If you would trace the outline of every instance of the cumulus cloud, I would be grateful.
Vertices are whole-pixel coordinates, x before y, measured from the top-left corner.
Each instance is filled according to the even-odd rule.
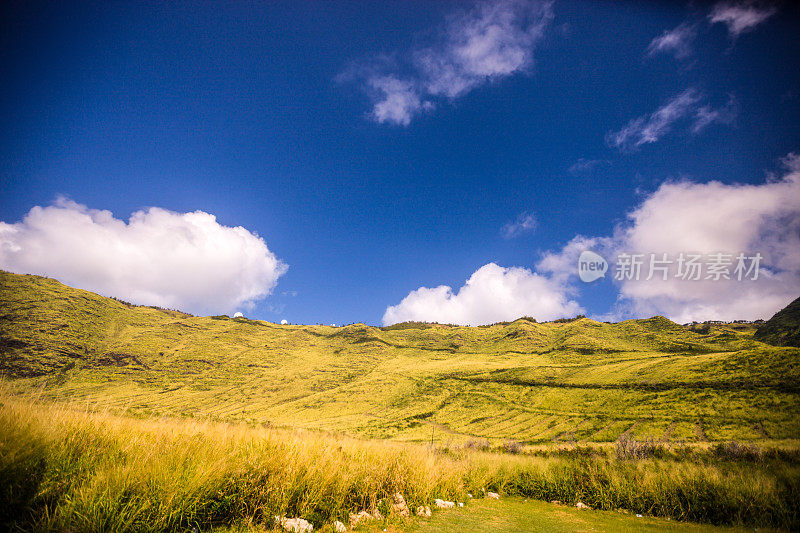
[[[433,288],[422,287],[410,292],[398,305],[388,307],[383,317],[384,326],[406,321],[429,321],[467,325],[478,325],[513,320],[523,316],[531,316],[539,320],[548,320],[576,315],[584,311],[579,304],[569,298],[569,292],[565,286],[557,281],[520,267],[505,268],[490,262],[473,273],[463,286],[456,291],[444,285]]]
[[[628,215],[628,221],[610,237],[577,237],[558,252],[545,255],[537,267],[540,272],[550,272],[552,278],[564,283],[569,279],[573,280],[578,256],[585,248],[600,252],[613,266],[621,253],[642,254],[644,266],[640,278],[617,280],[620,298],[616,317],[637,317],[661,314],[679,322],[715,319],[726,320],[767,318],[800,294],[800,156],[786,157],[784,175],[759,185],[724,184],[719,182],[699,183],[688,181],[665,183]],[[730,255],[730,279],[707,279],[707,272],[696,280],[679,278],[677,258],[682,254],[700,254],[706,260],[716,254]],[[757,253],[762,256],[758,279],[737,280],[733,273],[739,253],[751,257]],[[651,253],[660,261],[667,254],[666,274],[659,272],[648,280]]]
[[[502,236],[507,239],[511,239],[525,233],[533,231],[536,227],[537,223],[534,214],[529,212],[520,213],[515,220],[504,225],[501,230]]]
[[[50,276],[70,285],[141,304],[180,309],[197,313],[227,313],[241,307],[251,307],[258,300],[268,295],[288,268],[268,248],[263,239],[242,227],[227,227],[218,223],[214,215],[204,212],[178,213],[155,207],[133,213],[128,222],[115,218],[110,211],[91,209],[69,200],[60,199],[52,206],[32,208],[20,223],[0,223],[0,268],[15,272]]]
[[[727,105],[721,108],[714,108],[709,105],[705,96],[695,88],[689,88],[664,104],[651,114],[638,117],[632,120],[620,130],[610,132],[605,139],[610,146],[623,150],[635,150],[646,144],[655,143],[668,134],[679,124],[685,123],[689,124],[691,132],[696,134],[714,122],[725,123],[732,122],[736,114],[736,101],[731,97]]]
[[[771,5],[750,1],[731,2],[727,1],[723,1],[716,4],[707,17],[711,23],[721,23],[725,24],[730,36],[734,39],[743,33],[750,31],[767,20],[777,12],[777,8]]]
[[[685,22],[672,30],[668,30],[653,40],[648,47],[647,52],[650,56],[660,53],[670,53],[679,59],[684,59],[690,56],[693,52],[693,44],[697,34],[697,26]]]
[[[614,251],[614,242],[612,237],[589,237],[577,235],[557,252],[549,252],[544,254],[536,266],[538,271],[548,273],[550,277],[563,285],[567,285],[575,275],[579,256],[582,252],[587,250],[599,252],[605,257],[610,257],[610,251]]]
[[[440,33],[441,37],[433,43],[397,55],[399,60],[388,61],[384,58],[359,65],[344,77],[361,81],[374,101],[370,117],[378,122],[407,126],[419,112],[434,109],[437,98],[453,99],[462,96],[480,85],[526,71],[533,65],[533,53],[552,17],[551,3],[537,0],[500,0],[476,3],[470,10],[450,16]]]

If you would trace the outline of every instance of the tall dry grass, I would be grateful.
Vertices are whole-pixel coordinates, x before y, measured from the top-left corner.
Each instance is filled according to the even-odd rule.
[[[191,528],[206,529],[214,525],[271,524],[273,515],[302,516],[319,527],[337,520],[346,521],[349,512],[377,508],[386,514],[388,497],[399,490],[412,508],[439,498],[464,500],[468,491],[479,497],[484,489],[546,500],[581,501],[599,509],[624,509],[687,520],[782,527],[797,530],[800,468],[795,461],[741,461],[709,454],[703,457],[622,459],[613,454],[577,449],[552,455],[505,454],[462,448],[447,450],[382,441],[363,441],[335,435],[180,419],[135,419],[98,410],[40,403],[0,393],[0,524],[31,531],[184,531]]]

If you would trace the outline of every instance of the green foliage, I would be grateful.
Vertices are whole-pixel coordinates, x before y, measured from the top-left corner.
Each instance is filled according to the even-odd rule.
[[[426,329],[434,327],[439,324],[435,323],[415,321],[405,321],[407,322],[402,322],[380,328],[381,330],[386,331],[400,330],[413,329]]]
[[[584,315],[577,315],[576,317],[570,318],[562,318],[556,319],[551,322],[555,323],[567,323],[576,321],[582,319],[586,318],[586,316]]]

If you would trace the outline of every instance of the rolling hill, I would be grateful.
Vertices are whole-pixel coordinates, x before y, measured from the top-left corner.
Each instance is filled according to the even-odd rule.
[[[140,416],[156,414],[340,432],[356,436],[411,441],[518,441],[531,444],[558,441],[609,442],[624,434],[663,441],[781,440],[800,439],[800,348],[767,345],[754,338],[755,327],[748,324],[714,324],[687,328],[661,317],[608,324],[587,319],[538,323],[525,319],[484,327],[460,327],[413,323],[380,329],[359,323],[342,327],[281,325],[243,318],[197,317],[175,311],[133,305],[69,287],[49,278],[0,272],[0,368],[10,388],[19,393],[36,391],[42,398],[96,403]]]
[[[789,346],[800,347],[800,298],[797,298],[787,306],[776,314],[756,330],[754,337],[760,341],[778,346]]]

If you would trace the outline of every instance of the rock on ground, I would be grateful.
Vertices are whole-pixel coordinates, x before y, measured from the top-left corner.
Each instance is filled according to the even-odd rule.
[[[376,508],[371,512],[364,510],[360,511],[358,514],[350,513],[349,517],[350,525],[351,529],[356,527],[360,522],[375,520],[380,520],[383,518],[380,512]]]
[[[402,494],[398,492],[394,496],[394,502],[391,507],[392,513],[398,514],[401,516],[406,517],[410,516],[410,512]]]
[[[313,530],[313,526],[310,522],[298,517],[294,518],[290,518],[275,516],[275,520],[276,524],[282,527],[286,531],[293,533],[309,533]]]

